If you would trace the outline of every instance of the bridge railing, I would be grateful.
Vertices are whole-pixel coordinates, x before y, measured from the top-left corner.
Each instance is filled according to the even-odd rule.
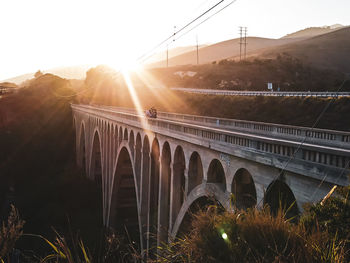
[[[259,152],[281,156],[289,158],[293,156],[298,159],[310,162],[344,169],[349,171],[350,154],[350,150],[343,147],[331,147],[308,143],[302,143],[291,140],[278,139],[260,135],[249,134],[235,131],[223,130],[207,126],[200,126],[189,123],[182,123],[170,120],[146,118],[142,116],[138,115],[133,112],[124,112],[115,110],[115,108],[90,106],[84,105],[72,105],[72,108],[113,120],[127,121],[129,125],[134,125],[142,129],[142,119],[147,122],[150,128],[156,132],[162,132],[170,131],[172,135],[178,134],[185,138],[191,138],[196,139],[201,142],[209,142],[209,145],[221,145],[233,149],[230,145],[234,146],[243,147],[251,150],[255,152]]]
[[[350,92],[325,92],[295,91],[289,91],[285,92],[277,91],[242,91],[228,90],[206,89],[179,88],[171,88],[172,90],[185,92],[192,93],[207,94],[214,95],[218,95],[241,96],[272,96],[277,97],[282,96],[282,97],[286,96],[301,97],[321,97],[326,98],[330,97],[334,98],[343,97],[350,97]]]
[[[331,146],[340,146],[344,148],[350,149],[350,132],[337,131],[324,129],[320,129],[297,126],[267,123],[242,120],[210,117],[164,112],[158,112],[158,117],[185,122],[202,124],[202,125],[233,130],[244,131],[255,134],[266,135],[277,138],[286,138],[300,141],[311,142]],[[136,113],[136,110],[127,108],[111,107],[106,107],[113,110],[114,110],[132,113]],[[93,105],[96,107],[101,107],[99,106]]]

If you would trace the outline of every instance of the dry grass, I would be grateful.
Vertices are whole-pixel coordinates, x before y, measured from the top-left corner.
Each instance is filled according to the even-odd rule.
[[[160,262],[254,262],[265,263],[276,262],[344,262],[345,253],[344,248],[344,243],[330,237],[327,232],[314,231],[310,234],[301,226],[289,222],[285,217],[285,214],[281,209],[276,216],[272,216],[268,208],[261,210],[254,209],[232,213],[227,212],[220,214],[214,210],[202,211],[195,215],[192,224],[192,231],[188,234],[161,248],[161,253]]]
[[[7,222],[3,222],[2,225],[0,232],[0,262],[5,262],[3,261],[9,262],[9,257],[15,246],[16,241],[22,236],[23,232],[23,226],[25,222],[24,221],[20,219],[19,214],[16,208],[15,208],[12,204],[10,213],[8,217]]]

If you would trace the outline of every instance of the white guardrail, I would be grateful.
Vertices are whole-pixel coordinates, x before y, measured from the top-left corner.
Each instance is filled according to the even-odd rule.
[[[253,134],[263,135],[275,138],[290,139],[297,141],[301,141],[310,142],[322,145],[342,147],[343,148],[350,149],[350,132],[322,129],[304,127],[269,123],[233,119],[221,118],[184,114],[164,112],[158,112],[158,118],[162,118],[171,120],[175,120],[187,123],[194,123],[226,130],[238,131],[242,132],[243,131]],[[136,114],[137,113],[135,109],[125,108],[120,107],[102,106],[104,108]],[[101,106],[97,105],[92,106],[100,108]]]
[[[160,112],[162,113],[158,113],[159,118],[155,119],[151,118],[146,118],[150,128],[161,129],[200,140],[207,140],[221,144],[232,145],[249,148],[255,152],[259,152],[273,154],[286,157],[291,157],[297,148],[300,148],[295,157],[297,159],[329,166],[336,168],[345,169],[349,172],[350,150],[349,144],[350,133],[337,131],[323,130],[318,129],[312,130],[308,128],[290,126],[291,131],[297,133],[300,138],[303,133],[315,136],[323,136],[322,142],[329,141],[335,144],[333,146],[322,143],[315,143],[305,142],[301,146],[300,141],[280,138],[278,139],[269,136],[272,132],[266,130],[287,131],[284,125],[268,124],[253,122],[237,121],[240,123],[246,123],[254,129],[258,127],[253,125],[266,125],[266,129],[262,129],[266,134],[265,136],[261,135],[222,129],[219,127],[211,127],[207,125],[200,126],[192,123],[180,122],[179,118],[198,118],[196,122],[209,120],[212,122],[215,120],[228,120],[196,116]],[[96,116],[107,117],[111,119],[122,119],[136,123],[141,127],[141,119],[146,117],[138,115],[133,109],[118,108],[105,106],[72,105],[73,110],[85,112]],[[171,116],[173,119],[163,119],[163,116]],[[231,120],[233,123],[238,120]],[[338,142],[342,142],[341,147]],[[287,134],[283,132],[280,134]]]
[[[264,91],[242,91],[226,90],[204,89],[182,88],[169,88],[172,90],[186,92],[191,93],[195,93],[213,95],[217,95],[240,96],[269,96],[280,97],[278,96],[287,97],[321,97],[326,98],[330,97],[334,98],[345,97],[350,97],[350,92],[307,92],[309,91],[301,92],[296,92],[290,91],[292,92]]]

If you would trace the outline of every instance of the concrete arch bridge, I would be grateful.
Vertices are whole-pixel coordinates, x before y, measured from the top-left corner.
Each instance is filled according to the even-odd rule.
[[[187,214],[195,205],[208,202],[208,196],[215,199],[226,209],[231,209],[230,200],[231,192],[236,196],[236,206],[241,209],[267,203],[275,210],[281,200],[287,207],[295,201],[294,212],[301,211],[304,203],[317,201],[324,197],[333,185],[348,185],[350,151],[350,133],[343,132],[255,122],[159,112],[157,119],[146,118],[133,110],[103,106],[79,105],[72,104],[73,118],[76,135],[76,144],[77,164],[85,170],[87,176],[101,186],[103,203],[103,221],[105,225],[114,228],[125,225],[132,230],[132,238],[139,243],[142,250],[150,248],[175,236],[185,225]]]

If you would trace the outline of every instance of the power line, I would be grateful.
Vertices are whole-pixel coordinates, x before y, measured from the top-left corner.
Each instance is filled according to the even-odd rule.
[[[189,30],[179,36],[176,40],[180,39],[182,37],[190,32],[204,23],[214,16],[230,6],[231,5],[237,1],[238,0],[234,0],[232,1],[228,4],[211,15],[204,20],[199,23]]]
[[[174,32],[174,34],[168,37],[162,41],[149,51],[144,54],[137,59],[136,61],[138,61],[143,60],[146,55],[147,57],[147,54],[152,52],[157,49],[173,37],[181,32],[201,18],[225,1],[226,0],[221,0],[214,5],[198,16],[194,19],[192,20],[184,26],[182,27],[178,30]]]
[[[233,0],[225,6],[220,9],[205,19],[188,30],[183,33],[174,40],[176,41],[192,31],[210,19],[230,6],[238,0]],[[141,63],[145,62],[147,60],[156,54],[156,53],[154,50],[163,44],[163,42],[151,51],[154,52],[146,57],[142,58]],[[170,37],[169,37],[167,41],[173,37],[173,35]]]

